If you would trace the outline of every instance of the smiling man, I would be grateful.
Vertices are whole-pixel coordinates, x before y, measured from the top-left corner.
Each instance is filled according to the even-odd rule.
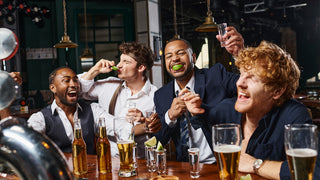
[[[73,129],[73,121],[80,118],[83,136],[87,146],[87,154],[95,154],[94,143],[95,134],[94,130],[97,126],[99,117],[113,118],[95,103],[90,104],[83,102],[78,102],[80,86],[77,75],[75,73],[72,69],[65,67],[61,67],[54,70],[49,76],[49,88],[54,96],[54,100],[51,105],[47,106],[39,112],[32,114],[28,121],[28,125],[38,132],[46,134],[50,139],[54,141],[63,152],[72,152],[72,143],[74,138]],[[111,125],[107,126],[111,128]]]
[[[236,82],[238,75],[226,71],[224,67],[220,64],[216,64],[209,69],[198,69],[195,65],[196,57],[189,42],[183,39],[172,39],[167,44],[164,51],[165,57],[165,64],[168,74],[175,79],[155,92],[154,100],[156,107],[156,111],[161,118],[162,128],[159,132],[155,134],[157,138],[164,145],[168,143],[171,137],[175,145],[176,149],[176,161],[188,161],[188,154],[187,149],[193,147],[201,148],[199,158],[200,162],[205,163],[214,163],[215,159],[213,154],[212,145],[211,129],[206,122],[206,118],[200,117],[191,117],[187,110],[185,103],[180,96],[185,92],[193,92],[198,93],[203,102],[203,107],[213,107],[224,99],[236,95]],[[244,47],[242,35],[238,33],[234,27],[227,27],[227,31],[226,36],[228,39],[225,49],[235,57],[240,49]]]
[[[269,179],[291,179],[291,177],[284,145],[284,126],[288,124],[296,124],[313,123],[305,106],[293,98],[295,91],[299,86],[300,71],[297,65],[290,55],[275,44],[264,41],[262,41],[258,47],[249,47],[240,52],[237,58],[236,64],[240,70],[241,74],[237,82],[238,96],[234,98],[224,100],[215,108],[210,109],[208,113],[210,118],[210,122],[214,124],[223,123],[236,123],[241,125],[243,137],[239,165],[239,171],[247,173],[255,173]],[[196,101],[201,101],[198,97],[190,93],[186,93],[183,98],[187,103],[188,108],[192,113],[197,114],[194,110],[200,107]],[[320,179],[320,153],[318,153],[314,175],[314,179]]]

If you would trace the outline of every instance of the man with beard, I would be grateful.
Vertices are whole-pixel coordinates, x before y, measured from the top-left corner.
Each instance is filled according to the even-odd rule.
[[[66,67],[61,67],[54,70],[49,76],[49,89],[54,95],[54,100],[51,105],[49,105],[40,111],[31,115],[28,121],[28,125],[38,132],[46,134],[50,139],[54,141],[63,152],[72,152],[72,143],[74,138],[73,129],[73,121],[80,118],[82,129],[83,137],[87,147],[87,154],[95,154],[94,144],[95,134],[94,130],[98,125],[98,117],[113,118],[103,110],[98,104],[94,103],[89,104],[84,102],[78,102],[78,97],[80,86],[77,76],[74,71]]]
[[[155,92],[154,102],[156,107],[156,111],[161,118],[162,128],[159,132],[155,134],[157,138],[164,145],[168,143],[171,138],[176,146],[176,161],[188,161],[188,155],[187,148],[196,147],[200,148],[199,159],[201,163],[214,163],[215,159],[213,153],[212,146],[211,127],[207,125],[206,118],[195,117],[191,117],[187,110],[185,103],[181,97],[183,91],[188,92],[190,91],[199,94],[203,102],[203,107],[213,107],[222,100],[228,97],[232,97],[237,94],[235,85],[238,75],[232,73],[226,72],[225,68],[220,64],[216,64],[209,69],[199,69],[194,66],[196,59],[196,55],[194,54],[190,43],[183,39],[172,39],[167,44],[164,51],[166,67],[167,72],[175,79]],[[226,27],[227,32],[225,36],[228,40],[225,49],[235,57],[239,50],[244,47],[242,35],[238,33],[234,27]],[[189,132],[184,131],[183,128],[187,129]],[[216,37],[220,40],[219,36]],[[184,137],[185,133],[187,138]]]

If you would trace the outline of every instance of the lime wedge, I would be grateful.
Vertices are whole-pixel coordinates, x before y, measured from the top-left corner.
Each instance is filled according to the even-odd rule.
[[[178,70],[182,68],[184,66],[182,64],[179,64],[175,65],[171,68],[174,70]]]
[[[153,137],[146,141],[145,140],[145,145],[149,147],[155,146],[157,142],[157,140],[155,136],[153,136]]]
[[[241,176],[241,179],[239,180],[252,180],[251,176],[252,175],[248,174],[245,176]]]
[[[119,68],[115,66],[110,67],[114,70],[118,70]]]
[[[161,151],[164,150],[164,149],[160,141],[158,141],[157,148],[156,149],[157,151]]]

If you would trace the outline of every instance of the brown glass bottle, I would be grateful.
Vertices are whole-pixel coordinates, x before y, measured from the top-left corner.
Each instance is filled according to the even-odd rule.
[[[73,171],[75,175],[81,175],[86,174],[88,170],[87,163],[87,158],[86,145],[83,139],[82,134],[80,119],[78,119],[74,121],[74,140],[72,146],[73,167]]]
[[[106,173],[111,173],[112,169],[111,150],[109,141],[107,137],[106,129],[105,120],[104,118],[99,118],[99,136],[97,140],[96,146],[98,161],[98,167],[99,173],[105,174]]]

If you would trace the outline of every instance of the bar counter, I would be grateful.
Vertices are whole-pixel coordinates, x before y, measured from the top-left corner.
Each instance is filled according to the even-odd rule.
[[[99,175],[98,171],[97,156],[95,155],[88,155],[87,157],[88,169],[88,173],[80,178],[86,178],[90,180],[114,179],[114,180],[119,179],[152,179],[159,175],[155,172],[156,173],[148,173],[146,165],[146,161],[141,159],[138,160],[137,176],[130,177],[126,178],[122,178],[118,176],[118,171],[120,166],[120,162],[118,158],[112,158],[112,175],[111,173],[103,175]],[[189,163],[185,162],[167,161],[167,174],[176,176],[183,180],[192,179],[189,174]],[[209,164],[200,164],[200,177],[196,179],[219,179],[218,167],[217,164],[207,165]],[[68,164],[71,169],[73,168],[72,161],[72,153],[65,153]],[[254,174],[251,174],[252,180],[264,180],[266,179]],[[239,177],[247,175],[244,173],[239,173]]]

